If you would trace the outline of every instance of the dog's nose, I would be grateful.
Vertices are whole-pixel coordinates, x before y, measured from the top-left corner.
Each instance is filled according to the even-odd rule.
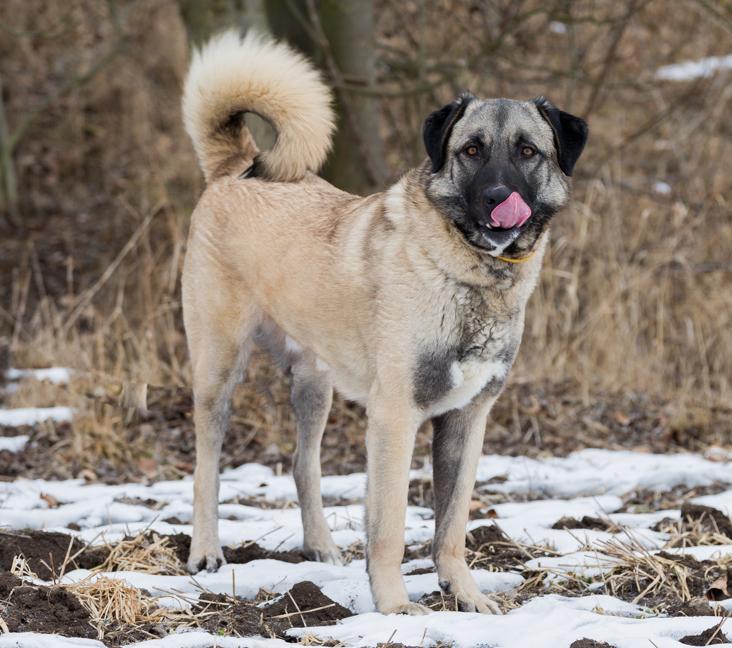
[[[506,200],[512,192],[505,186],[500,185],[483,190],[483,199],[486,207],[491,210]]]

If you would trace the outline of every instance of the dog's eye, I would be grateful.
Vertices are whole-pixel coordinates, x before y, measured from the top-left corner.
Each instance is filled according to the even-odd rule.
[[[523,145],[521,148],[521,155],[525,158],[530,158],[534,156],[537,152],[532,146],[527,145]]]
[[[475,145],[468,145],[464,150],[465,154],[470,157],[474,157],[478,155],[479,151],[478,147]]]

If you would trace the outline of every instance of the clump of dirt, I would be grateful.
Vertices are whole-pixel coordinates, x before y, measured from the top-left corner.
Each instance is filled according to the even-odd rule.
[[[666,610],[666,614],[671,617],[686,616],[717,616],[717,614],[711,606],[706,598],[696,597],[687,602],[680,602],[670,605]]]
[[[285,594],[277,600],[264,608],[267,626],[278,636],[284,636],[286,630],[292,627],[299,627],[329,625],[333,625],[339,620],[352,616],[351,611],[325,596],[315,584],[309,581],[305,581],[296,584]]]
[[[223,594],[203,593],[193,607],[193,611],[198,617],[200,626],[212,633],[218,635],[250,636],[259,634],[264,621],[263,611],[257,607],[256,602],[233,597]]]
[[[616,648],[612,645],[607,643],[585,638],[577,640],[572,643],[569,648]]]
[[[214,634],[248,636],[260,634],[265,636],[285,638],[287,629],[298,627],[331,625],[344,618],[352,616],[350,611],[324,595],[316,585],[307,580],[296,584],[286,593],[268,605],[257,606],[257,601],[251,601],[220,594],[203,593],[196,606],[196,611],[201,613],[201,626]],[[264,598],[261,593],[257,600]]]
[[[679,519],[664,518],[651,528],[655,530],[671,535],[666,544],[667,548],[703,545],[726,545],[732,543],[732,522],[729,517],[719,510],[709,507],[685,502],[681,508],[681,514]]]
[[[423,595],[418,602],[434,611],[459,611],[459,607],[457,597],[450,595],[438,590]]]
[[[97,638],[97,631],[91,624],[89,613],[74,596],[63,588],[57,586],[49,587],[25,584],[17,577],[9,573],[2,573],[0,577],[0,616],[7,625],[10,632],[36,632],[48,634],[58,634],[71,637]]]
[[[84,544],[75,537],[63,533],[32,530],[22,531],[0,531],[0,570],[9,571],[15,556],[20,555],[24,556],[31,570],[44,580],[49,580],[60,575],[66,561],[65,572],[77,568],[91,569],[103,563],[110,550],[105,547],[86,548]]]
[[[466,538],[466,548],[468,552],[468,561],[472,567],[480,566],[505,571],[521,571],[525,562],[533,558],[551,554],[541,548],[524,546],[510,539],[496,523],[488,525],[480,526],[467,533]]]
[[[283,551],[279,551],[267,550],[255,543],[246,543],[236,547],[224,547],[223,551],[226,562],[240,564],[263,559],[272,559],[290,563],[299,563],[307,560],[306,556],[300,551],[295,550]]]
[[[703,646],[723,644],[728,644],[730,642],[721,630],[722,624],[720,623],[708,629],[697,635],[689,635],[679,639],[680,643],[693,646]]]
[[[619,530],[617,526],[608,521],[595,517],[585,515],[580,519],[568,516],[563,517],[553,524],[551,528],[560,530],[585,529],[615,532]]]

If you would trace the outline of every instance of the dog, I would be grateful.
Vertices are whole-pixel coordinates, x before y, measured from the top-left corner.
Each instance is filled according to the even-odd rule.
[[[287,46],[254,33],[224,32],[194,54],[183,92],[183,116],[208,185],[192,216],[182,280],[183,315],[192,366],[196,444],[193,533],[188,570],[216,570],[223,560],[217,526],[220,451],[228,420],[232,390],[241,377],[254,344],[270,352],[291,371],[297,439],[293,473],[301,508],[305,553],[313,559],[340,565],[342,559],[324,518],[320,488],[320,445],[334,389],[367,407],[367,494],[366,501],[367,569],[376,610],[385,613],[422,614],[428,609],[409,600],[400,571],[411,457],[418,427],[432,421],[435,510],[433,554],[441,588],[456,600],[461,610],[497,613],[499,608],[475,584],[464,558],[466,524],[488,413],[503,387],[519,347],[528,298],[536,285],[551,219],[569,200],[571,174],[588,138],[587,123],[541,98],[531,101],[479,99],[466,92],[427,117],[423,128],[426,160],[385,191],[364,198],[345,193],[315,175],[329,151],[335,122],[330,93],[312,64]],[[245,124],[250,112],[270,122],[278,135],[271,149],[259,152]]]

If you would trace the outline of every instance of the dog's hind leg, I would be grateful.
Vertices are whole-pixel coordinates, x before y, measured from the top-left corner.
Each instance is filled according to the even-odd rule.
[[[320,454],[320,446],[332,400],[333,387],[331,378],[327,372],[318,370],[315,359],[310,352],[305,352],[292,366],[293,381],[291,398],[296,417],[297,431],[297,447],[294,459],[294,474],[301,511],[304,535],[303,550],[308,557],[315,560],[333,564],[342,564],[340,551],[333,541],[324,516],[320,486],[321,473]]]
[[[453,410],[433,420],[433,451],[435,507],[435,535],[433,545],[433,557],[437,570],[440,587],[449,595],[454,596],[461,611],[491,613],[500,613],[498,606],[478,589],[465,561],[465,535],[469,512],[469,506],[474,486],[478,460],[480,456],[485,432],[487,415],[494,398],[488,402],[468,405],[464,410]]]
[[[187,567],[192,574],[202,569],[212,571],[222,564],[223,556],[219,541],[218,524],[219,464],[222,444],[229,420],[231,395],[235,386],[242,378],[251,346],[250,335],[257,325],[259,314],[254,306],[241,303],[241,298],[224,299],[222,289],[207,294],[191,295],[184,291],[185,321],[193,371],[194,417],[196,436],[196,465],[194,479],[193,535]]]

